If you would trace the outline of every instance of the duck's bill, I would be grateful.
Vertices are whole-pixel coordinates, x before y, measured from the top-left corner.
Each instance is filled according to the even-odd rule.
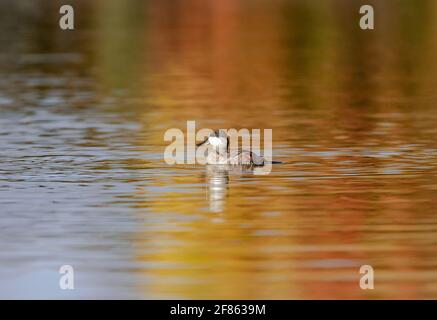
[[[209,144],[209,139],[208,138],[206,139],[202,142],[196,144],[197,148],[198,147],[202,145],[206,145]]]

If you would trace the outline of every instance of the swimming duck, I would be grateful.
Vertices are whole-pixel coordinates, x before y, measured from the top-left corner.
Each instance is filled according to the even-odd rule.
[[[202,145],[211,145],[213,152],[209,152],[206,160],[207,164],[219,164],[242,165],[264,166],[265,160],[263,157],[256,154],[250,151],[246,150],[230,150],[230,138],[224,130],[216,130],[206,139],[202,142],[197,144],[198,147]]]

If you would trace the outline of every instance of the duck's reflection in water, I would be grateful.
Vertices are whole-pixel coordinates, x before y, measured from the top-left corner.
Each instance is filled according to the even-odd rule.
[[[215,213],[219,213],[223,212],[225,205],[228,187],[229,187],[229,173],[232,168],[228,166],[224,165],[207,165],[207,175],[206,177],[208,185],[207,192],[207,196],[209,203],[209,210]]]
[[[215,213],[220,213],[224,211],[228,194],[230,176],[237,178],[244,174],[252,175],[255,174],[266,174],[270,171],[263,172],[263,167],[255,167],[248,165],[237,165],[239,166],[231,165],[206,165],[207,171],[206,177],[207,181],[207,196],[209,203],[209,211]]]

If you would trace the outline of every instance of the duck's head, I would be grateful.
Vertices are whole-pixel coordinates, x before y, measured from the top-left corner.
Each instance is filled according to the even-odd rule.
[[[229,137],[225,131],[221,129],[217,130],[210,134],[210,136],[202,142],[197,144],[197,146],[206,145],[211,145],[216,152],[222,154],[220,153],[225,153],[229,151]]]

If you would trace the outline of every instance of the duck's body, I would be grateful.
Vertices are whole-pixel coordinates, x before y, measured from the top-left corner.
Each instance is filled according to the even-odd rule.
[[[264,165],[264,161],[263,157],[259,156],[252,152],[245,150],[240,151],[230,152],[224,154],[210,153],[207,158],[207,164],[219,164],[240,165],[251,165],[262,166]]]
[[[211,134],[210,137],[203,142],[197,145],[208,144],[212,146],[212,152],[209,152],[206,160],[207,164],[217,164],[240,165],[244,165],[263,166],[265,162],[264,158],[250,151],[246,150],[229,150],[229,136],[223,130],[218,130]]]

